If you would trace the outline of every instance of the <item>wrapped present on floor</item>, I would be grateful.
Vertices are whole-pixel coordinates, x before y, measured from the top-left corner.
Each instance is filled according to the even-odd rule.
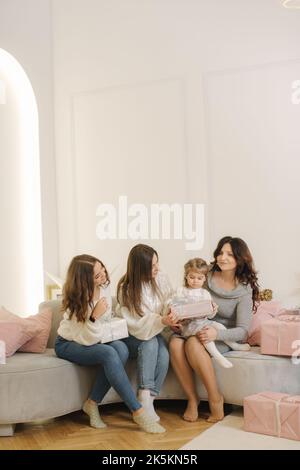
[[[178,319],[202,318],[213,315],[213,309],[211,300],[203,300],[195,302],[191,302],[184,299],[177,299],[171,303],[171,311],[176,314]]]
[[[246,431],[286,438],[296,440],[300,440],[300,396],[292,396],[284,393],[268,392],[262,392],[244,398],[244,430]]]
[[[105,343],[109,342],[128,337],[128,334],[127,323],[125,319],[117,318],[113,318],[109,321],[107,321],[103,322],[102,326],[101,343]]]
[[[300,314],[298,314],[299,310],[283,310],[276,318],[264,322],[261,326],[261,353],[264,354],[277,355],[292,356],[297,347],[297,343],[300,339]]]

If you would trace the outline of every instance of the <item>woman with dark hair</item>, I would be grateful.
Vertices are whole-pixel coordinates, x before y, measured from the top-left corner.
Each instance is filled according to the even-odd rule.
[[[153,401],[160,391],[168,370],[169,360],[168,350],[163,337],[160,334],[166,326],[175,326],[169,315],[164,315],[166,302],[171,293],[171,287],[165,275],[159,271],[158,254],[153,248],[147,245],[139,244],[131,249],[128,258],[126,274],[118,281],[117,296],[119,304],[116,311],[118,315],[126,319],[130,336],[124,340],[129,350],[130,355],[137,358],[138,378],[138,399],[149,415],[157,421],[160,419],[153,408]]]
[[[183,418],[188,421],[196,421],[198,417],[198,409],[199,401],[194,380],[193,371],[199,376],[207,390],[211,414],[207,421],[214,422],[222,420],[224,416],[223,405],[223,398],[218,389],[215,373],[211,359],[203,344],[213,340],[220,352],[224,353],[230,349],[223,341],[241,342],[246,341],[252,315],[252,311],[256,311],[255,302],[258,298],[258,290],[257,276],[253,264],[253,260],[247,244],[241,239],[227,236],[220,240],[214,253],[214,260],[210,271],[207,277],[207,288],[211,295],[213,300],[218,306],[218,312],[214,319],[224,325],[227,329],[218,331],[211,326],[204,327],[200,332],[186,340],[174,335],[170,342],[170,357],[173,368],[188,398],[188,403]]]

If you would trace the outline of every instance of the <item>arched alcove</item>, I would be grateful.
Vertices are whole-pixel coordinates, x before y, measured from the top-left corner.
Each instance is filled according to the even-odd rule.
[[[0,259],[0,303],[12,311],[22,315],[36,312],[38,304],[44,298],[42,245],[41,204],[39,146],[39,129],[37,105],[33,89],[26,73],[17,60],[7,51],[0,49],[0,210],[1,230]]]

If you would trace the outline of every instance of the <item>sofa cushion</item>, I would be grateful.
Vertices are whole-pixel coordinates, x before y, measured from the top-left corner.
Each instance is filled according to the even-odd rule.
[[[39,327],[38,331],[31,339],[21,346],[20,351],[24,352],[39,353],[43,353],[46,349],[51,327],[52,321],[52,313],[51,309],[43,309],[42,311],[34,316],[28,317],[28,324],[33,328]]]
[[[15,322],[0,320],[0,340],[4,341],[5,345],[5,351],[6,357],[12,356],[28,338],[26,333],[26,329],[22,325]]]
[[[0,321],[5,322],[14,323],[20,325],[24,334],[20,339],[17,349],[21,348],[25,352],[30,352],[41,353],[45,351],[51,327],[52,312],[51,309],[42,309],[38,314],[27,317],[21,317],[10,312],[3,307],[0,308]]]

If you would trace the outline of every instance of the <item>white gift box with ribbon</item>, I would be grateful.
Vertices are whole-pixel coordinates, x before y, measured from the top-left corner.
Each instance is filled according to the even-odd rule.
[[[128,332],[127,323],[125,319],[117,318],[113,318],[109,321],[107,321],[103,322],[102,327],[102,332],[101,336],[100,343],[105,343],[128,337]]]
[[[0,340],[0,364],[6,364],[6,345],[4,341]]]

